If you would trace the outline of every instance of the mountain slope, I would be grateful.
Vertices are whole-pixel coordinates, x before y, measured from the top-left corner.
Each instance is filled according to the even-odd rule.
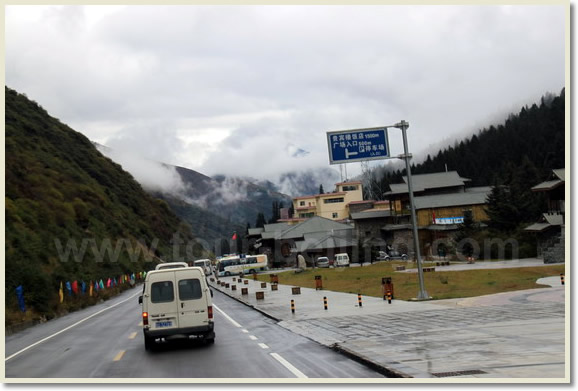
[[[203,240],[207,249],[214,248],[214,243],[229,239],[235,231],[240,234],[245,231],[247,224],[254,225],[258,214],[261,213],[270,218],[272,214],[272,203],[282,201],[287,208],[291,202],[291,198],[278,192],[272,183],[262,182],[256,183],[252,180],[243,178],[220,176],[212,178],[190,169],[147,159],[141,156],[125,151],[117,150],[95,143],[100,152],[112,159],[133,175],[146,191],[158,198],[165,200],[176,214],[190,225],[193,233],[196,237]]]
[[[529,164],[538,174],[526,185],[530,187],[545,179],[550,173],[552,169],[565,167],[565,90],[562,90],[559,96],[548,95],[542,98],[541,103],[522,108],[518,114],[511,114],[504,124],[490,126],[463,140],[438,152],[435,156],[428,155],[423,163],[412,166],[412,174],[419,174],[439,172],[447,170],[457,170],[461,176],[471,179],[470,186],[485,186],[497,183],[509,185],[513,177],[520,176],[518,172],[521,167]],[[388,190],[389,183],[400,183],[405,170],[384,166],[373,170],[375,193],[381,195]]]
[[[258,214],[263,213],[267,219],[272,218],[272,202],[282,202],[286,208],[291,205],[291,197],[274,190],[272,186],[263,185],[244,178],[221,176],[211,178],[192,170],[181,167],[176,167],[177,172],[181,178],[185,186],[181,199],[191,205],[205,210],[236,226],[236,228],[228,227],[237,231],[239,226],[246,227],[247,223],[254,226]],[[179,216],[184,217],[180,212],[181,208],[175,209]],[[193,221],[187,220],[192,226]]]
[[[5,209],[6,215],[6,310],[15,308],[14,287],[23,285],[27,306],[39,314],[50,316],[59,310],[58,293],[60,281],[88,281],[151,269],[161,258],[168,261],[185,255],[185,244],[194,240],[189,227],[172,212],[166,203],[147,194],[129,173],[100,153],[86,137],[53,118],[35,102],[9,88],[5,88],[6,110],[6,179]],[[179,235],[184,244],[173,246],[174,235]]]

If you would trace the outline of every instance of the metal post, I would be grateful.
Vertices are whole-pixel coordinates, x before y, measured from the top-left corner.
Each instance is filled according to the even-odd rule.
[[[408,122],[403,120],[394,126],[402,130],[404,149],[404,158],[406,163],[406,167],[408,183],[409,196],[413,233],[415,253],[417,261],[419,285],[419,290],[417,298],[419,300],[426,300],[430,298],[425,289],[421,258],[419,246],[418,230],[413,193],[413,188],[410,165],[410,156],[408,150],[408,145],[406,131],[409,126]]]

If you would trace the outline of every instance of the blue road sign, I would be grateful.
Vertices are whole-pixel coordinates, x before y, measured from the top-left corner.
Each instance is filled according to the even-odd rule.
[[[327,136],[330,164],[338,164],[361,161],[372,160],[385,159],[390,157],[388,138],[387,127],[347,130],[341,131],[327,132]]]

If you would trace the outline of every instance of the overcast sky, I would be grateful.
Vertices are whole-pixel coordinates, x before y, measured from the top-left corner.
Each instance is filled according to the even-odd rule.
[[[409,122],[409,147],[416,157],[432,147],[450,143],[456,135],[472,132],[503,120],[504,116],[538,100],[546,93],[559,94],[565,83],[565,19],[564,6],[352,6],[6,6],[6,85],[38,102],[52,115],[96,142],[157,160],[194,169],[208,175],[223,174],[275,180],[284,172],[329,166],[326,136],[327,131],[391,125],[403,119]],[[389,136],[393,155],[403,153],[400,130],[391,129]],[[350,176],[359,171],[359,163],[348,164]]]

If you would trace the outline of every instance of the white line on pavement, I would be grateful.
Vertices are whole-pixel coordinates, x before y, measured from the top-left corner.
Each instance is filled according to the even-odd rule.
[[[128,301],[141,294],[140,290],[136,294],[131,296],[125,300],[111,306],[103,309],[75,323],[37,342],[5,358],[5,362],[32,348],[74,327],[102,313],[118,306]]]
[[[251,335],[248,337],[252,340],[256,340],[259,339],[255,336]]]
[[[227,319],[236,327],[240,328],[242,327],[239,323],[234,320],[219,308],[214,304],[213,303],[213,307],[219,312]]]
[[[268,345],[267,345],[263,343],[259,343],[258,345],[263,349],[269,349]]]
[[[271,356],[284,366],[296,376],[296,377],[301,378],[308,378],[308,377],[277,353],[270,353]]]

